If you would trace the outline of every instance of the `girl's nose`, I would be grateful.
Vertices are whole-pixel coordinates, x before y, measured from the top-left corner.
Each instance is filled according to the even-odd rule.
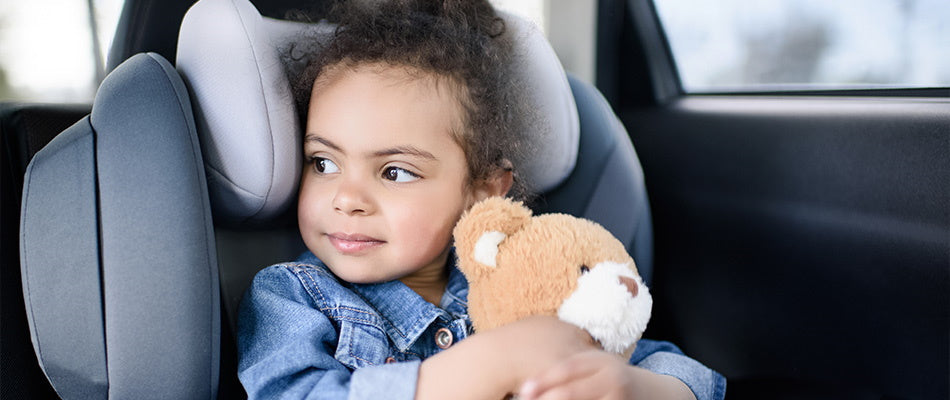
[[[361,183],[348,180],[344,180],[337,189],[332,205],[335,211],[347,215],[369,215],[372,211],[372,204],[365,189]]]

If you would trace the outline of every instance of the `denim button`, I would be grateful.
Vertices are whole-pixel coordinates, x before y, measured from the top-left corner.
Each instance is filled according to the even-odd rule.
[[[396,361],[397,360],[393,357],[388,357],[387,359],[386,357],[385,363],[389,364],[391,363],[395,363]]]
[[[454,339],[451,331],[447,328],[440,328],[435,335],[435,341],[437,346],[441,349],[445,349],[449,348],[452,344]]]

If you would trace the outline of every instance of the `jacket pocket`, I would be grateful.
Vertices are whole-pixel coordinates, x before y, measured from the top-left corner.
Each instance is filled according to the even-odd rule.
[[[370,323],[357,322],[349,319],[341,319],[340,324],[340,336],[334,357],[349,368],[355,369],[367,366],[383,364],[391,352],[388,339],[384,331],[379,327]]]

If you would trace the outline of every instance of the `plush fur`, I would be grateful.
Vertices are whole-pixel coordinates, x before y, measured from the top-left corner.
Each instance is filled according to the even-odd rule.
[[[629,356],[643,332],[650,317],[652,299],[624,245],[603,227],[591,221],[563,214],[547,214],[535,216],[519,202],[493,196],[479,203],[465,213],[454,230],[455,245],[460,269],[470,282],[469,313],[476,332],[486,331],[531,315],[557,316],[586,330],[608,351]]]

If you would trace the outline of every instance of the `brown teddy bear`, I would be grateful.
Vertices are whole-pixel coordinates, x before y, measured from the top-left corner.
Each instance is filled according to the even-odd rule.
[[[583,328],[607,351],[629,357],[645,329],[651,314],[652,299],[624,245],[603,227],[591,221],[563,214],[545,214],[532,217],[532,211],[520,203],[498,197],[492,197],[476,204],[462,216],[454,230],[454,236],[459,268],[469,281],[469,314],[476,332],[486,331],[531,315],[550,315]]]

